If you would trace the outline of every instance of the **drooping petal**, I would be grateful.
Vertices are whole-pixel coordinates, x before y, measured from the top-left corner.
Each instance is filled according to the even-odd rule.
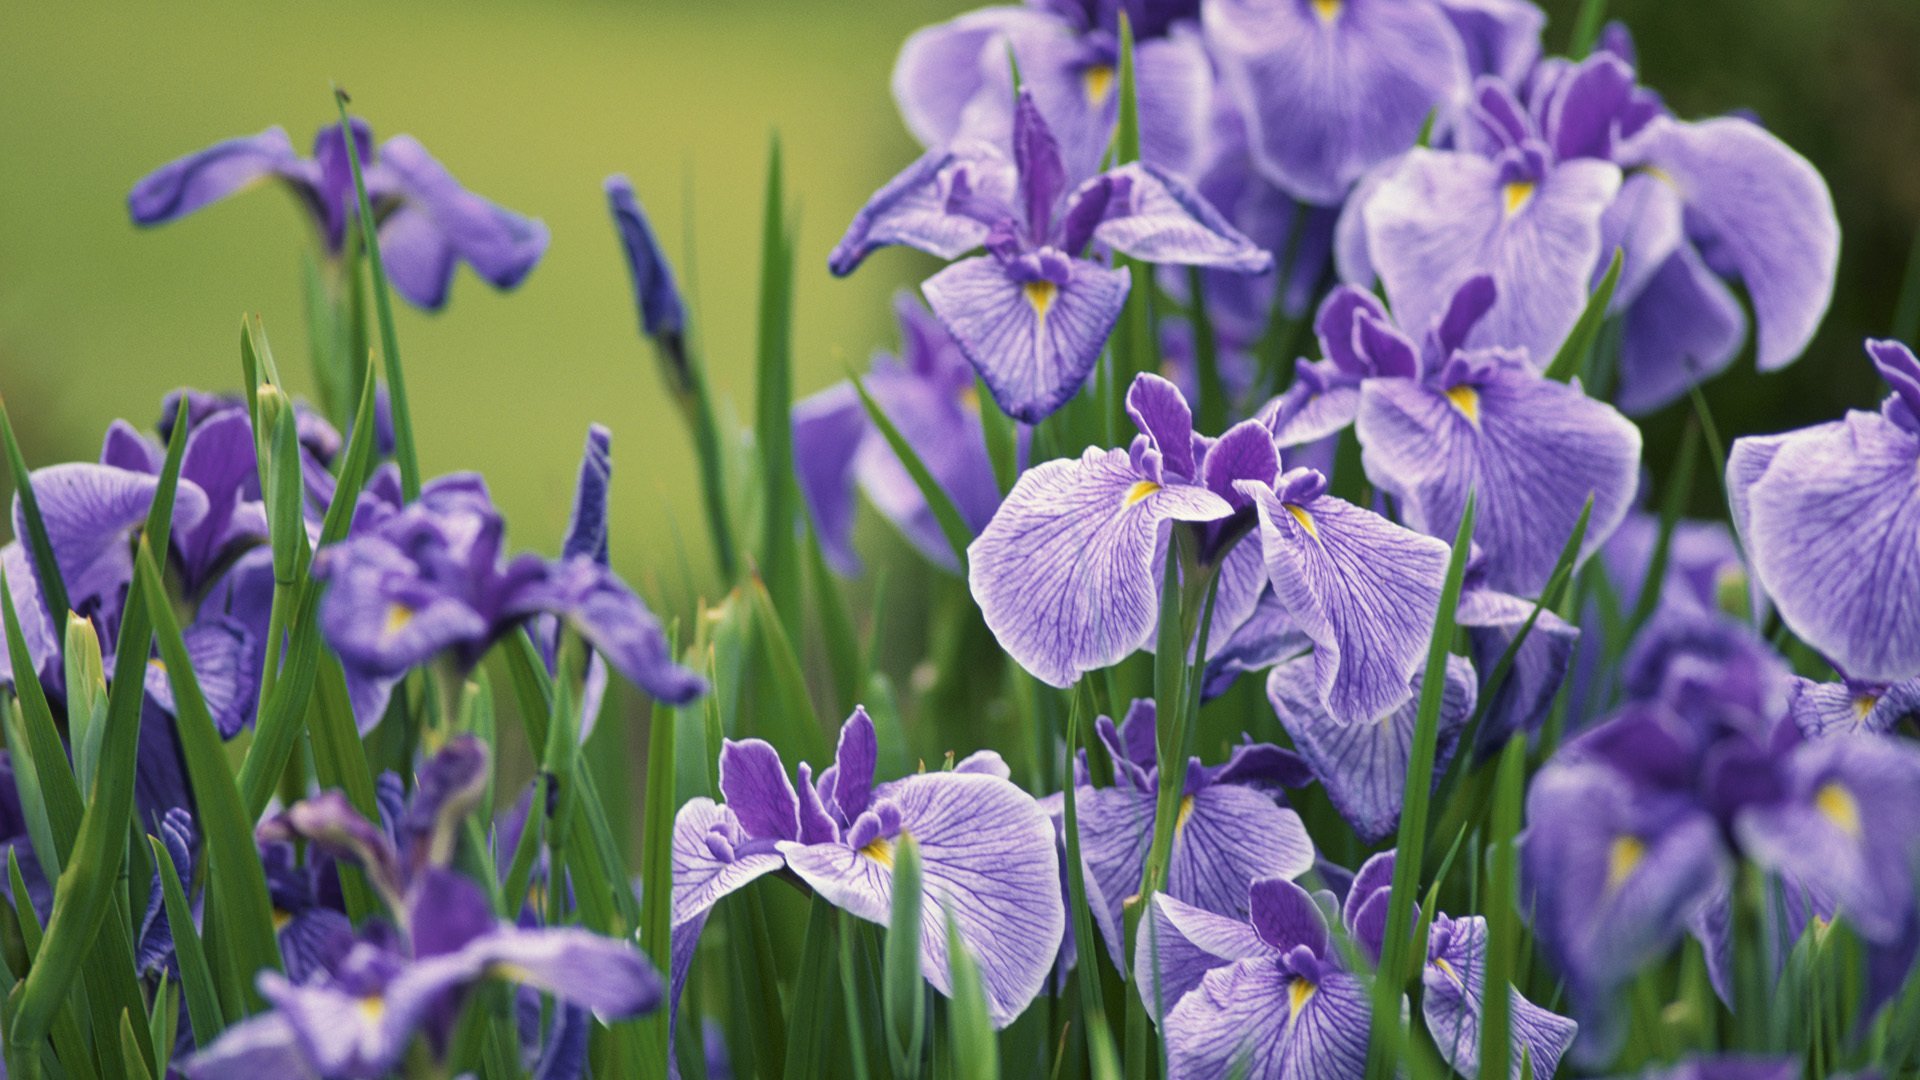
[[[851,383],[839,383],[799,401],[791,411],[796,478],[824,556],[835,571],[851,575],[860,565],[852,544],[855,509],[854,472],[857,451],[869,432],[869,421]]]
[[[303,1053],[287,1018],[273,1012],[267,1012],[236,1024],[224,1031],[216,1041],[177,1064],[188,1080],[245,1080],[265,1076],[281,1077],[287,1080],[321,1080]]]
[[[1374,189],[1363,210],[1368,256],[1384,285],[1400,327],[1431,326],[1462,282],[1481,273],[1492,275],[1500,298],[1468,338],[1467,345],[1525,349],[1539,368],[1550,361],[1587,302],[1589,281],[1600,256],[1600,218],[1620,187],[1621,175],[1616,165],[1588,159],[1561,162],[1536,181],[1505,181],[1499,164],[1475,154],[1415,149]]]
[[[874,797],[899,807],[901,831],[911,835],[920,852],[926,898],[922,923],[922,972],[943,994],[952,992],[945,945],[949,912],[959,935],[979,964],[990,1016],[998,1029],[1014,1021],[1042,989],[1066,927],[1053,826],[1037,802],[1005,780],[976,773],[919,774],[880,787]],[[789,866],[819,894],[858,917],[886,925],[891,911],[892,845],[878,839],[860,851],[840,844],[781,844]]]
[[[420,567],[382,536],[361,536],[320,551],[313,565],[313,575],[329,582],[318,613],[322,632],[350,671],[377,676],[395,676],[457,644],[483,639],[490,629],[488,621],[463,599],[420,577]]]
[[[1391,835],[1398,826],[1418,707],[1419,677],[1412,681],[1414,696],[1371,722],[1341,723],[1328,714],[1322,705],[1312,660],[1303,657],[1275,667],[1267,682],[1268,699],[1302,755],[1325,787],[1331,801],[1365,843],[1376,843]],[[1473,666],[1465,657],[1450,656],[1438,725],[1434,779],[1436,784],[1451,760],[1463,729],[1474,710],[1477,688]]]
[[[1081,672],[1108,666],[1143,647],[1157,620],[1156,562],[1168,521],[1214,521],[1233,512],[1225,500],[1202,487],[1178,484],[1162,487],[1138,476],[1124,450],[1102,451],[1090,448],[1081,458],[1046,463],[1024,472],[992,521],[969,548],[970,584],[987,624],[1010,655],[1032,674],[1054,686],[1068,686]]]
[[[1060,260],[1067,269],[1065,282],[1048,280],[1020,281],[994,256],[979,256],[954,263],[922,284],[927,303],[986,382],[996,401],[1012,417],[1033,424],[1059,408],[1077,391],[1093,367],[1122,309],[1130,284],[1129,272],[1078,259]]]
[[[1227,91],[1248,121],[1250,149],[1258,166],[1273,182],[1302,202],[1336,204],[1367,169],[1413,145],[1428,114],[1465,92],[1469,79],[1466,55],[1459,37],[1437,4],[1361,0],[1314,6],[1285,0],[1236,0],[1203,7],[1205,30]]]
[[[1660,118],[1632,141],[1625,154],[1630,162],[1655,167],[1679,188],[1686,205],[1687,232],[1702,246],[1709,266],[1740,279],[1752,300],[1758,327],[1758,367],[1775,371],[1796,359],[1809,343],[1832,297],[1841,238],[1836,213],[1826,182],[1811,163],[1761,126],[1740,117],[1723,117],[1692,123]]]
[[[625,176],[615,175],[605,180],[604,187],[631,279],[643,333],[652,338],[681,334],[685,321],[684,305],[670,261],[666,258],[649,220],[635,195],[631,182]]]
[[[1076,792],[1082,858],[1090,885],[1088,903],[1116,964],[1124,962],[1123,929],[1126,901],[1138,894],[1153,827],[1155,796],[1153,790],[1124,787],[1093,787],[1081,785]],[[1095,893],[1104,903],[1093,908]]]
[[[103,465],[67,463],[34,470],[31,478],[48,536],[72,606],[85,615],[101,609],[116,619],[120,598],[131,581],[133,566],[129,532],[143,523],[159,483],[156,477]],[[183,480],[177,488],[173,524],[176,535],[192,530],[205,517],[209,500],[196,484]],[[23,509],[16,495],[13,512],[14,536],[28,536]]]
[[[284,129],[275,126],[256,135],[229,139],[164,165],[135,184],[128,197],[129,212],[136,225],[155,225],[170,221],[272,178],[299,176],[302,164]]]
[[[1148,920],[1143,920],[1136,944],[1132,971],[1144,1004],[1156,1022],[1188,992],[1199,985],[1206,972],[1240,960],[1271,955],[1271,951],[1244,919],[1229,918],[1189,904],[1161,892],[1151,898]]]
[[[504,602],[505,613],[513,617],[541,611],[561,617],[569,627],[581,635],[608,664],[656,699],[671,704],[684,704],[706,692],[706,680],[673,661],[671,645],[662,626],[637,595],[620,580],[609,567],[589,556],[572,556],[546,567],[543,576]]]
[[[515,288],[542,257],[550,237],[544,223],[503,208],[467,190],[411,136],[401,135],[388,140],[380,149],[379,162],[396,179],[404,205],[381,223],[381,254],[397,291],[418,306],[432,310],[444,304],[454,259],[466,262],[481,277],[500,290]]]
[[[1376,719],[1409,699],[1413,673],[1425,655],[1449,556],[1447,543],[1402,528],[1366,510],[1330,496],[1318,495],[1301,504],[1283,503],[1273,489],[1248,485],[1242,488],[1256,499],[1268,575],[1277,598],[1298,627],[1315,645],[1312,662],[1321,699],[1336,722],[1355,723]]]
[[[1151,165],[1135,161],[1098,176],[1076,191],[1069,202],[1066,250],[1077,253],[1086,236],[1143,261],[1209,267],[1259,275],[1273,269],[1273,256],[1240,233],[1223,215],[1182,180]]]
[[[1900,681],[1920,673],[1920,608],[1891,600],[1920,587],[1920,483],[1916,483],[1916,462],[1920,462],[1920,440],[1876,413],[1850,412],[1843,422],[1801,431],[1781,440],[1759,480],[1745,489],[1748,520],[1740,532],[1758,577],[1792,630],[1852,677],[1883,682]]]
[[[1488,678],[1531,617],[1535,622],[1515,653],[1503,683],[1486,706],[1479,745],[1493,747],[1517,731],[1536,731],[1545,720],[1571,665],[1582,632],[1546,608],[1533,616],[1536,603],[1489,589],[1475,589],[1463,594],[1455,622],[1467,630],[1471,657],[1476,668]]]
[[[553,927],[530,930],[505,927],[478,938],[444,960],[469,964],[476,975],[493,975],[554,995],[558,999],[587,1008],[607,1022],[653,1011],[662,1003],[665,991],[661,978],[633,944],[576,927]],[[403,973],[396,982],[395,997],[401,992],[401,984],[411,973]]]
[[[950,209],[956,191],[973,200],[992,202],[1011,210],[1017,180],[1013,164],[986,144],[967,142],[957,147],[931,150],[880,189],[860,211],[829,257],[829,267],[837,277],[851,273],[870,253],[890,245],[907,245],[945,259],[952,259],[985,242],[991,227],[979,218]]]
[[[1543,378],[1515,366],[1499,364],[1481,378],[1443,391],[1406,380],[1371,380],[1363,387],[1357,427],[1366,472],[1374,484],[1398,497],[1407,524],[1435,535],[1452,535],[1472,491],[1477,507],[1474,540],[1485,553],[1484,573],[1490,586],[1519,595],[1536,596],[1545,586],[1588,498],[1594,502],[1581,552],[1586,557],[1597,551],[1630,510],[1637,489],[1641,442],[1639,430],[1610,406],[1586,396],[1578,387]]]
[[[1622,252],[1622,268],[1610,308],[1615,313],[1630,307],[1653,276],[1686,241],[1683,223],[1683,208],[1679,192],[1672,183],[1651,172],[1637,171],[1625,175],[1618,194],[1602,215],[1601,263],[1594,268],[1596,285],[1616,247]]]
[[[1620,351],[1617,402],[1624,411],[1639,416],[1680,398],[1689,388],[1711,378],[1728,368],[1746,341],[1746,316],[1734,292],[1709,270],[1691,244],[1682,244],[1657,268],[1625,313]]]

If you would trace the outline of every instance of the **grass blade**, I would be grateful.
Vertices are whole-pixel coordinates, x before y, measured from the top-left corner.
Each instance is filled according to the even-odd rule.
[[[799,636],[799,566],[794,508],[791,366],[792,245],[784,215],[782,148],[776,134],[771,143],[765,193],[756,362],[756,428],[763,502],[760,574],[787,624],[789,637]]]
[[[675,787],[675,759],[676,709],[658,701],[652,708],[648,744],[641,869],[641,944],[651,955],[657,968],[662,972],[671,970],[672,839],[677,802]],[[655,1029],[662,1073],[666,1071],[670,1040],[667,1010],[661,1009],[648,1021]]]
[[[1189,294],[1189,322],[1199,398],[1195,416],[1195,430],[1206,432],[1222,432],[1228,427],[1229,407],[1228,393],[1220,371],[1218,343],[1208,310],[1205,292],[1205,275],[1199,267],[1188,267],[1187,272],[1187,286]]]
[[[1445,684],[1445,669],[1455,629],[1455,617],[1476,516],[1476,494],[1470,491],[1455,535],[1426,660],[1404,793],[1381,965],[1374,986],[1373,1019],[1374,1034],[1368,1060],[1368,1076],[1383,1079],[1396,1075],[1401,1038],[1400,996],[1412,973],[1414,895],[1422,874],[1439,713]]]
[[[833,997],[830,991],[835,948],[835,907],[823,897],[815,896],[812,902],[804,940],[801,964],[794,986],[786,1037],[785,1080],[804,1080],[826,1074],[825,1066],[828,1028],[826,1012]]]
[[[1487,925],[1480,1051],[1480,1075],[1496,1077],[1509,1076],[1512,1046],[1512,984],[1517,971],[1515,961],[1518,918],[1515,909],[1517,870],[1516,838],[1520,828],[1521,806],[1525,782],[1526,746],[1523,739],[1510,740],[1502,754],[1496,778],[1491,844],[1491,867],[1484,901]]]
[[[1603,324],[1622,271],[1623,251],[1616,247],[1606,271],[1577,320],[1544,373],[1545,377],[1565,382],[1570,380],[1584,368]]]
[[[1604,25],[1607,5],[1605,0],[1584,0],[1577,14],[1566,55],[1577,61],[1589,55],[1597,42]]]
[[[9,584],[0,573],[0,610],[4,615],[8,651],[15,678],[15,691],[26,745],[13,745],[15,754],[26,751],[44,814],[47,835],[41,839],[49,848],[42,852],[37,842],[35,853],[50,874],[56,874],[69,858],[84,812],[84,799],[55,726],[51,708],[27,650]],[[27,802],[27,785],[21,784],[22,803]]]
[[[967,548],[973,538],[972,530],[967,526],[956,505],[885,412],[869,394],[859,376],[849,371],[849,376],[867,414],[914,481],[925,499],[954,555],[962,575],[966,574],[968,565]]]
[[[1663,493],[1658,531],[1647,568],[1626,627],[1621,646],[1631,641],[1657,608],[1671,552],[1672,538],[1691,494],[1700,451],[1701,429],[1697,424],[1689,423],[1683,436],[1676,463],[1667,478],[1668,489]]]
[[[978,404],[984,442],[998,489],[1003,495],[1011,489],[1019,474],[1017,425],[998,405],[982,378],[976,373],[974,381],[974,397]]]
[[[225,1028],[212,975],[199,933],[194,923],[192,910],[167,847],[158,838],[148,837],[162,886],[165,911],[181,973],[191,1027],[198,1046],[207,1047]]]
[[[25,537],[32,564],[49,617],[57,623],[71,608],[62,573],[48,537],[43,516],[4,401],[0,398],[0,432],[27,533]]]
[[[888,1048],[894,1075],[912,1078],[920,1073],[925,1035],[925,984],[920,967],[922,915],[924,899],[920,860],[915,842],[904,832],[895,839],[892,850],[893,866],[891,912],[883,952],[883,1003]]]
[[[809,695],[798,653],[776,613],[776,607],[767,589],[756,579],[749,579],[746,588],[751,603],[754,626],[766,666],[767,686],[772,690],[771,701],[763,699],[763,705],[771,705],[780,723],[776,730],[764,732],[777,747],[799,754],[802,760],[822,760],[831,752]]]
[[[1076,784],[1068,782],[1063,785],[1064,823],[1068,887],[1076,951],[1076,969],[1081,989],[1083,1012],[1103,1016],[1106,1010],[1099,967],[1096,932],[1087,899],[1086,868],[1082,860]],[[1069,712],[1066,745],[1070,759],[1077,748],[1088,717],[1092,710],[1091,693],[1083,681],[1076,686]],[[1089,1027],[1088,1036],[1090,1041],[1095,1032]]]
[[[981,976],[977,962],[959,936],[952,912],[948,909],[946,921],[947,942],[952,990],[952,999],[948,1012],[950,1031],[949,1045],[953,1064],[952,1075],[960,1080],[996,1080],[1000,1075],[998,1046],[987,1008]]]

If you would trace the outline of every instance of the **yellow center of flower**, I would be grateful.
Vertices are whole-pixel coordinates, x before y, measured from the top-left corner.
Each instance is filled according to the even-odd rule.
[[[1096,106],[1103,105],[1111,94],[1115,78],[1115,69],[1109,64],[1096,64],[1088,67],[1082,72],[1083,87],[1088,102]]]
[[[1623,835],[1614,840],[1609,849],[1606,885],[1609,892],[1618,889],[1636,870],[1646,854],[1645,843],[1635,836]]]
[[[891,840],[880,838],[876,838],[860,849],[860,853],[890,870],[893,866],[893,854],[894,846]]]
[[[151,669],[165,675],[168,670],[165,662],[158,657],[149,659],[148,664]]]
[[[1049,280],[1041,279],[1027,282],[1023,286],[1024,295],[1038,317],[1042,320],[1046,318],[1058,294],[1058,286]]]
[[[1536,191],[1536,184],[1530,181],[1515,181],[1505,184],[1503,191],[1506,214],[1510,216],[1516,213],[1530,201]]]
[[[964,410],[975,415],[979,414],[981,410],[981,404],[977,386],[969,385],[962,389],[959,400],[961,405]]]
[[[1474,387],[1460,384],[1445,391],[1446,396],[1455,408],[1471,422],[1478,423],[1480,411],[1480,396]]]
[[[1863,694],[1854,698],[1852,702],[1854,712],[1858,721],[1864,722],[1877,704],[1880,696],[1873,694]]]
[[[401,632],[408,626],[415,616],[414,610],[407,605],[399,602],[393,602],[388,607],[384,624],[384,632],[390,636]]]
[[[1177,814],[1175,828],[1176,836],[1182,830],[1193,813],[1194,805],[1194,796],[1186,795],[1181,800]]]
[[[1141,480],[1133,484],[1128,490],[1125,496],[1123,505],[1131,507],[1162,489],[1160,484],[1146,480]]]
[[[1290,1021],[1296,1018],[1305,1005],[1317,990],[1317,985],[1303,978],[1295,978],[1290,982],[1288,992],[1290,1016]]]
[[[272,922],[276,931],[283,930],[292,922],[293,914],[277,906],[272,909]]]
[[[1312,0],[1313,6],[1319,18],[1326,23],[1330,23],[1338,17],[1343,7],[1343,0]]]
[[[357,1002],[358,1011],[367,1023],[378,1023],[382,1018],[386,1008],[386,1004],[382,995],[375,993],[360,997]]]
[[[1317,539],[1317,526],[1313,515],[1303,507],[1293,503],[1284,503],[1284,507],[1287,511],[1306,531],[1309,535]]]
[[[1859,806],[1850,792],[1838,782],[1827,782],[1815,793],[1815,806],[1819,813],[1850,837],[1858,837],[1861,831],[1861,820]]]
[[[1448,978],[1457,985],[1464,985],[1463,980],[1454,967],[1443,957],[1439,957],[1434,960],[1435,966]]]

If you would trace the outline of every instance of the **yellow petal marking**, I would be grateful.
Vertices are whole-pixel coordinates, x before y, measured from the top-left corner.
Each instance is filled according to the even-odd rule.
[[[1877,704],[1880,696],[1873,694],[1862,694],[1853,699],[1852,705],[1858,721],[1864,722]]]
[[[1186,795],[1181,799],[1176,819],[1175,831],[1176,837],[1184,827],[1193,813],[1194,805],[1194,796]]]
[[[1140,502],[1161,489],[1161,485],[1147,480],[1141,480],[1133,484],[1127,491],[1123,505],[1130,507]]]
[[[1455,408],[1470,421],[1477,424],[1480,416],[1480,396],[1474,387],[1466,385],[1458,385],[1445,391],[1446,396]]]
[[[1623,835],[1615,839],[1609,849],[1606,885],[1609,892],[1618,889],[1634,873],[1646,854],[1645,843],[1635,836]]]
[[[1311,536],[1317,539],[1317,526],[1313,515],[1303,507],[1293,503],[1284,503],[1284,507],[1307,532]]]
[[[390,636],[399,633],[407,627],[415,616],[414,610],[406,604],[398,602],[393,602],[388,606],[384,627],[385,633]]]
[[[1437,957],[1434,961],[1435,966],[1456,985],[1464,986],[1464,981],[1450,962],[1443,957]]]
[[[1302,1009],[1317,990],[1317,985],[1305,979],[1297,977],[1290,982],[1288,991],[1290,1015],[1289,1021],[1296,1019]]]
[[[1109,64],[1096,64],[1088,67],[1082,72],[1083,87],[1088,103],[1097,106],[1104,105],[1112,92],[1115,80],[1115,69]]]
[[[1514,181],[1506,184],[1503,190],[1506,215],[1510,216],[1516,213],[1530,201],[1536,191],[1536,183],[1529,181]]]
[[[893,868],[893,844],[891,840],[880,838],[876,838],[860,849],[860,853],[889,869]]]
[[[1058,294],[1058,285],[1048,280],[1041,279],[1027,282],[1022,286],[1025,297],[1036,313],[1039,319],[1045,320]]]
[[[357,1006],[359,1011],[364,1020],[369,1023],[379,1023],[383,1017],[386,1007],[384,997],[376,993],[358,997]]]
[[[1313,6],[1319,18],[1325,23],[1331,23],[1339,16],[1343,7],[1343,0],[1313,0]]]
[[[1858,803],[1849,791],[1838,782],[1828,782],[1818,789],[1815,795],[1815,806],[1820,813],[1849,837],[1858,837],[1861,832],[1861,819]]]

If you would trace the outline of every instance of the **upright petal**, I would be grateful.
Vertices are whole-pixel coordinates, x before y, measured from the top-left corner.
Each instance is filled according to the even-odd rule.
[[[1473,76],[1491,75],[1511,84],[1521,85],[1541,53],[1541,34],[1546,21],[1545,13],[1529,0],[1440,0],[1441,5],[1460,37],[1465,50],[1469,70]]]
[[[637,199],[630,181],[624,176],[616,175],[608,178],[604,185],[631,279],[643,334],[654,338],[681,333],[685,322],[684,305],[670,261],[666,257],[647,217]]]
[[[1322,704],[1312,661],[1304,657],[1275,667],[1266,683],[1269,701],[1301,754],[1325,787],[1331,801],[1365,843],[1374,844],[1390,836],[1398,826],[1418,708],[1419,677],[1412,682],[1414,696],[1371,722],[1341,723],[1328,714]],[[1463,729],[1473,712],[1477,689],[1473,666],[1465,657],[1449,657],[1439,722],[1433,779],[1436,784],[1454,755]]]
[[[1155,565],[1169,521],[1211,521],[1231,514],[1231,506],[1207,489],[1189,485],[1160,486],[1135,474],[1126,451],[1089,449],[1080,459],[1050,462],[1024,472],[995,517],[969,549],[970,585],[988,626],[1008,653],[1032,674],[1054,686],[1067,686],[1082,672],[1108,666],[1143,647],[1158,618]]]
[[[1773,371],[1795,360],[1811,340],[1832,298],[1841,236],[1832,197],[1823,178],[1810,162],[1758,125],[1740,117],[1723,117],[1690,124],[1662,118],[1648,127],[1624,152],[1631,163],[1649,165],[1671,179],[1682,191],[1689,234],[1702,245],[1710,266],[1741,279],[1752,301],[1758,326],[1758,366]]]
[[[997,257],[982,256],[958,261],[926,281],[921,287],[930,307],[978,371],[1001,407],[1015,418],[1033,424],[1053,412],[1074,395],[1092,369],[1122,309],[1130,284],[1129,272],[1078,259],[1059,259],[1064,280],[1015,278]]]
[[[1476,379],[1442,390],[1405,380],[1371,380],[1363,387],[1357,427],[1369,480],[1398,498],[1407,524],[1432,534],[1451,535],[1457,527],[1470,491],[1476,499],[1475,541],[1484,551],[1486,581],[1493,587],[1519,595],[1536,596],[1545,585],[1589,497],[1594,502],[1581,554],[1596,552],[1625,517],[1637,492],[1641,442],[1639,430],[1610,406],[1586,396],[1578,387],[1543,378],[1519,367],[1498,364]]]
[[[542,579],[509,601],[506,607],[511,616],[540,611],[560,616],[594,648],[612,667],[656,699],[671,704],[684,704],[706,692],[706,680],[674,662],[670,644],[662,626],[637,595],[606,566],[590,556],[573,556],[548,566]]]
[[[1465,92],[1470,76],[1460,38],[1437,4],[1360,0],[1311,5],[1293,0],[1235,0],[1203,7],[1204,25],[1226,88],[1248,122],[1250,149],[1259,168],[1277,185],[1305,203],[1336,204],[1367,169],[1412,145],[1429,113]]]
[[[946,144],[962,134],[969,110],[988,83],[986,73],[991,69],[1008,67],[1007,47],[1009,35],[1049,34],[1065,36],[1069,31],[1059,20],[1043,12],[1020,6],[987,7],[963,14],[953,20],[920,29],[905,40],[891,76],[892,91],[908,130],[926,147]]]
[[[1438,317],[1461,283],[1478,273],[1492,274],[1500,298],[1466,343],[1527,350],[1538,367],[1550,361],[1587,302],[1589,281],[1600,256],[1600,220],[1622,182],[1617,166],[1587,159],[1559,163],[1537,180],[1508,180],[1497,163],[1473,154],[1415,149],[1375,188],[1364,209],[1368,253],[1402,327],[1425,327]]]
[[[283,128],[275,126],[256,135],[229,139],[164,165],[135,184],[128,197],[129,212],[136,225],[155,225],[170,221],[274,177],[291,177],[300,173],[301,161]]]
[[[757,839],[793,839],[799,835],[799,802],[777,751],[770,744],[758,738],[740,741],[725,740],[718,760],[718,783],[727,807],[737,818],[749,837]]]
[[[1843,422],[1802,431],[1782,440],[1760,479],[1746,490],[1748,520],[1741,534],[1760,581],[1793,631],[1854,678],[1893,683],[1920,674],[1920,608],[1890,600],[1920,589],[1920,487],[1916,480],[1920,440],[1876,413],[1851,412]]]
[[[1380,717],[1411,698],[1411,677],[1425,655],[1449,557],[1446,543],[1406,530],[1373,513],[1330,496],[1317,495],[1301,503],[1284,502],[1272,489],[1249,484],[1242,488],[1256,499],[1269,579],[1285,611],[1315,646],[1312,660],[1320,698],[1335,721],[1355,724]]]

